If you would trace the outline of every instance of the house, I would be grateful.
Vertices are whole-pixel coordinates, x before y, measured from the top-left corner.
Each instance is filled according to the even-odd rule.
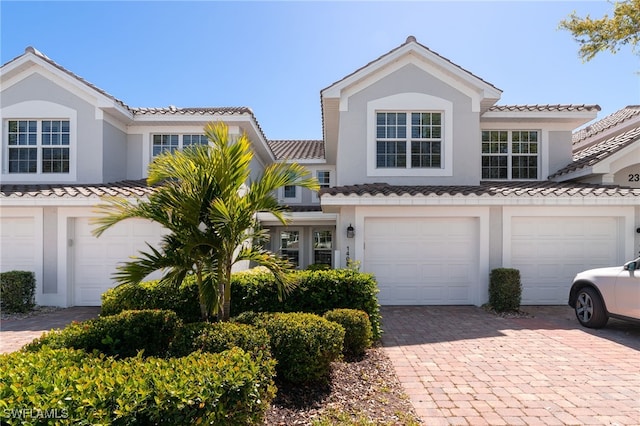
[[[116,265],[148,243],[156,244],[164,231],[154,224],[133,220],[121,223],[98,239],[90,235],[93,207],[105,194],[136,198],[152,192],[145,184],[146,168],[158,152],[206,142],[201,131],[207,121],[226,121],[233,134],[248,133],[256,154],[252,168],[255,177],[271,161],[294,161],[304,165],[319,181],[322,188],[318,194],[296,187],[284,187],[277,197],[291,208],[291,226],[283,227],[267,213],[257,217],[271,233],[270,248],[287,256],[301,268],[317,262],[343,268],[349,258],[360,263],[361,270],[374,273],[379,283],[381,304],[481,304],[487,302],[489,273],[495,267],[512,267],[521,270],[524,304],[566,304],[569,283],[578,270],[621,263],[636,256],[640,246],[640,108],[630,106],[575,132],[597,117],[598,105],[499,105],[502,90],[427,48],[410,35],[404,43],[321,91],[323,140],[268,140],[250,108],[133,108],[71,72],[31,47],[1,67],[1,162],[0,216],[1,270],[33,270],[37,277],[37,303],[63,306],[99,304],[101,292],[114,285],[110,277]]]

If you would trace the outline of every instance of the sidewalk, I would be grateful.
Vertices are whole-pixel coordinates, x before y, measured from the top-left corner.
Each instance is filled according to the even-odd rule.
[[[18,319],[4,320],[0,321],[0,353],[6,353],[19,350],[22,346],[36,338],[40,337],[43,333],[52,329],[62,328],[73,321],[82,321],[97,317],[100,311],[100,307],[72,307],[53,312],[22,319]]]

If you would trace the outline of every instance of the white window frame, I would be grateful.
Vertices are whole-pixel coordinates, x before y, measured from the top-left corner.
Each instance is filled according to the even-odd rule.
[[[325,184],[320,183],[320,189],[324,188],[328,188],[332,186],[333,184],[333,172],[330,170],[324,169],[320,169],[315,171],[315,175],[316,179],[320,182],[318,178],[319,173],[328,173],[329,181]],[[319,202],[320,198],[318,195],[318,191],[312,191],[312,201],[315,202]]]
[[[311,231],[312,239],[311,243],[311,247],[310,264],[315,264],[315,252],[322,250],[330,252],[330,261],[329,266],[333,268],[334,256],[335,245],[336,241],[335,242],[336,236],[335,229],[330,227],[314,227]],[[331,233],[331,243],[332,245],[330,249],[324,249],[326,248],[318,249],[315,248],[315,232],[323,232],[327,231]]]
[[[481,146],[481,179],[484,181],[536,181],[541,179],[542,173],[542,131],[538,129],[515,128],[511,129],[481,129],[480,142],[482,146],[483,141],[482,138],[482,132],[507,132],[507,152],[487,153],[482,152]],[[507,162],[506,166],[507,170],[507,178],[498,178],[484,177],[482,174],[482,160],[486,157],[507,157]],[[513,153],[513,132],[537,133],[537,141],[535,141],[538,150],[535,154],[521,153]],[[536,168],[537,172],[535,178],[513,178],[513,157],[535,157],[537,160]]]
[[[278,198],[279,202],[286,203],[301,203],[302,197],[302,188],[295,186],[295,197],[286,197],[285,194],[285,187],[282,187],[278,189]]]
[[[164,152],[167,152],[167,150],[162,150],[158,153],[154,155],[154,140],[156,136],[164,137],[166,136],[170,137],[175,136],[178,138],[177,143],[176,150],[182,151],[185,147],[184,142],[185,137],[192,137],[197,136],[202,137],[203,135],[206,139],[206,135],[202,134],[194,133],[179,133],[169,132],[163,133],[159,132],[155,132],[150,134],[150,141],[151,157],[152,159]],[[186,146],[194,146],[192,143]]]
[[[453,175],[453,103],[445,99],[421,93],[403,93],[367,102],[367,176],[375,177],[380,176],[415,176],[436,177]],[[439,168],[427,167],[411,168],[411,155],[410,137],[407,138],[407,156],[406,167],[398,168],[377,168],[377,112],[399,112],[408,113],[407,119],[410,127],[410,112],[436,112],[441,114],[442,129],[441,142],[441,164]]]
[[[27,101],[2,108],[1,112],[2,118],[2,144],[1,148],[2,166],[2,179],[3,183],[23,182],[27,181],[31,183],[60,182],[68,182],[75,181],[77,176],[77,111],[62,105],[46,101]],[[9,173],[9,143],[8,139],[9,121],[24,121],[37,121],[37,144],[23,147],[32,147],[38,150],[37,158],[38,164],[36,173]],[[69,149],[69,172],[62,173],[42,172],[42,147],[47,148],[56,148],[63,147]],[[69,145],[42,145],[42,121],[69,121]]]

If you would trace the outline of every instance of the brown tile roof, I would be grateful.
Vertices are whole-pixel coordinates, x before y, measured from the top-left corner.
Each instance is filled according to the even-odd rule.
[[[4,184],[0,185],[0,198],[72,198],[112,196],[133,197],[141,197],[153,193],[154,189],[146,184],[146,180],[129,180],[103,184],[31,184],[27,185],[21,184]]]
[[[543,196],[623,196],[640,197],[640,189],[627,188],[623,187],[568,183],[561,183],[549,181],[523,182],[498,182],[489,181],[473,186],[400,186],[384,184],[369,184],[334,187],[321,190],[320,195],[368,196],[401,196],[405,195],[414,196],[520,196],[526,197]]]
[[[549,176],[550,179],[587,167],[592,166],[603,160],[624,148],[635,142],[640,141],[640,126],[628,131],[577,151],[573,155],[573,162]]]
[[[354,71],[341,79],[336,81],[325,88],[321,90],[321,92],[336,84],[337,84],[356,74],[362,70],[377,62],[387,56],[400,49],[409,43],[413,42],[429,52],[445,61],[464,72],[468,74],[499,91],[502,91],[492,84],[474,74],[448,59],[442,56],[436,52],[430,49],[424,45],[418,42],[414,36],[411,35],[407,37],[406,41],[397,47],[393,49]]]
[[[573,104],[555,104],[537,105],[539,104],[529,105],[495,105],[489,108],[488,111],[493,112],[557,112],[568,111],[572,112],[577,111],[594,111],[592,110],[600,111],[601,109],[599,105]]]
[[[297,160],[321,160],[325,159],[324,140],[270,140],[268,143],[277,160],[284,160],[288,159]]]
[[[640,115],[640,105],[631,105],[617,111],[594,123],[574,133],[572,137],[573,143],[576,144],[599,133],[603,132],[635,117]]]

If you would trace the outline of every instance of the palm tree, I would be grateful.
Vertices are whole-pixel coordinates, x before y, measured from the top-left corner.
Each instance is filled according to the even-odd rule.
[[[208,123],[204,131],[211,145],[189,148],[181,152],[165,153],[155,158],[149,167],[148,184],[157,188],[147,199],[139,199],[134,202],[121,198],[108,198],[107,203],[98,207],[102,215],[94,221],[98,226],[93,232],[97,236],[120,221],[130,218],[143,218],[159,223],[168,231],[158,249],[149,246],[149,251],[141,251],[139,257],[119,267],[114,277],[118,283],[140,283],[150,272],[164,270],[163,280],[179,284],[187,274],[194,274],[198,284],[200,308],[203,320],[216,313],[221,320],[229,320],[231,297],[230,287],[232,266],[238,262],[247,260],[269,268],[274,274],[279,284],[278,292],[281,297],[291,288],[285,273],[290,267],[289,263],[259,246],[251,245],[252,241],[265,238],[265,233],[257,226],[256,217],[257,212],[271,212],[281,223],[287,224],[286,207],[279,205],[274,195],[279,188],[289,185],[296,185],[314,190],[318,189],[317,180],[309,176],[302,166],[294,163],[274,163],[266,167],[260,178],[250,183],[250,165],[253,158],[251,143],[245,134],[231,141],[225,123]]]

